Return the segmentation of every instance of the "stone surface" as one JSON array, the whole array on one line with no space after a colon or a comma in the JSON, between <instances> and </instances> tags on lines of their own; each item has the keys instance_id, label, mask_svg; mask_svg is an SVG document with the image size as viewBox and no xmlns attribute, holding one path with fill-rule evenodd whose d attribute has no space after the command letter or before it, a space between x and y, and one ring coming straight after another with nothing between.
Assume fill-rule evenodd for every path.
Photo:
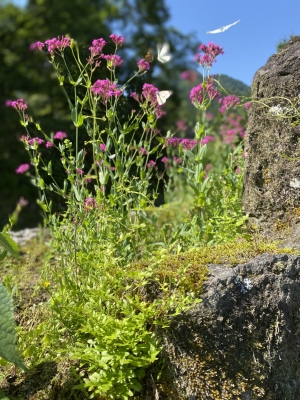
<instances>
[{"instance_id":1,"label":"stone surface","mask_svg":"<svg viewBox=\"0 0 300 400\"><path fill-rule=\"evenodd\" d=\"M252 85L252 103L249 110L249 120L246 133L245 144L245 174L243 200L244 211L249 215L249 226L258 227L261 231L296 225L300 220L300 125L292 126L300 117L291 117L291 111L284 109L289 114L289 118L280 118L269 112L270 108L277 106L291 108L291 104L285 98L295 103L299 113L300 75L300 36L292 38L282 50L269 58L265 66L259 69L255 75Z\"/></svg>"},{"instance_id":2,"label":"stone surface","mask_svg":"<svg viewBox=\"0 0 300 400\"><path fill-rule=\"evenodd\" d=\"M27 228L22 230L16 231L11 231L10 234L11 238L17 243L21 246L25 244L28 241L41 235L45 238L46 238L50 237L50 233L49 229L33 228Z\"/></svg>"},{"instance_id":3,"label":"stone surface","mask_svg":"<svg viewBox=\"0 0 300 400\"><path fill-rule=\"evenodd\" d=\"M177 399L196 400L238 399L247 400L261 399L278 400L291 400L300 399L300 276L300 256L287 254L277 255L264 254L245 264L230 268L220 265L210 265L208 279L205 283L201 297L203 301L194 308L176 318L167 333L163 333L164 341L164 353L169 379L176 393L172 398Z\"/></svg>"}]
</instances>

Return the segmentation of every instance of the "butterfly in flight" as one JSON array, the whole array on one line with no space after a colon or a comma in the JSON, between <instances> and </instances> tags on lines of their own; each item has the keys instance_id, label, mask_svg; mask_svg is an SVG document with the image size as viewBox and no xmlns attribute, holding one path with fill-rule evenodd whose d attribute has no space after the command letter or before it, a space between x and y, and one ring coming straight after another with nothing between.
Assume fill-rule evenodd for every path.
<instances>
[{"instance_id":1,"label":"butterfly in flight","mask_svg":"<svg viewBox=\"0 0 300 400\"><path fill-rule=\"evenodd\" d=\"M160 92L156 92L157 101L159 105L161 105L165 104L167 99L170 97L173 92L171 91L158 91Z\"/></svg>"},{"instance_id":2,"label":"butterfly in flight","mask_svg":"<svg viewBox=\"0 0 300 400\"><path fill-rule=\"evenodd\" d=\"M145 60L146 61L150 63L153 61L153 57L152 52L150 49L145 56L144 58Z\"/></svg>"},{"instance_id":3,"label":"butterfly in flight","mask_svg":"<svg viewBox=\"0 0 300 400\"><path fill-rule=\"evenodd\" d=\"M231 24L227 25L215 30L206 32L207 34L211 34L220 33L225 31L231 27L232 26L238 23L239 22L241 21L239 20Z\"/></svg>"},{"instance_id":4,"label":"butterfly in flight","mask_svg":"<svg viewBox=\"0 0 300 400\"><path fill-rule=\"evenodd\" d=\"M159 43L157 45L157 51L158 55L157 58L161 63L165 63L171 60L172 57L170 53L169 54L170 47L168 42L164 42L163 44Z\"/></svg>"}]
</instances>

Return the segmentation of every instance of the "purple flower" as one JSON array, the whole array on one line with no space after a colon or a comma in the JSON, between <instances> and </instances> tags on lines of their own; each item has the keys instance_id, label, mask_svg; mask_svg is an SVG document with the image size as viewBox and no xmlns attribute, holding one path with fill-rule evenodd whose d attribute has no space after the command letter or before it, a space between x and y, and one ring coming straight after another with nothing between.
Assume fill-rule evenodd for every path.
<instances>
[{"instance_id":1,"label":"purple flower","mask_svg":"<svg viewBox=\"0 0 300 400\"><path fill-rule=\"evenodd\" d=\"M198 78L198 72L193 70L185 70L187 71L183 71L180 75L180 78L186 80L187 80L192 83L196 82Z\"/></svg>"},{"instance_id":2,"label":"purple flower","mask_svg":"<svg viewBox=\"0 0 300 400\"><path fill-rule=\"evenodd\" d=\"M96 39L92 41L92 45L89 49L91 52L91 56L94 57L95 57L102 54L102 50L106 43L106 41L104 39L100 38L101 39Z\"/></svg>"},{"instance_id":3,"label":"purple flower","mask_svg":"<svg viewBox=\"0 0 300 400\"><path fill-rule=\"evenodd\" d=\"M222 104L222 107L219 108L219 112L223 113L229 108L234 106L238 104L240 104L240 100L237 96L233 95L229 95L222 99L219 99L219 103Z\"/></svg>"},{"instance_id":4,"label":"purple flower","mask_svg":"<svg viewBox=\"0 0 300 400\"><path fill-rule=\"evenodd\" d=\"M161 160L161 162L164 162L162 163L167 164L169 160L168 157L164 156Z\"/></svg>"},{"instance_id":5,"label":"purple flower","mask_svg":"<svg viewBox=\"0 0 300 400\"><path fill-rule=\"evenodd\" d=\"M190 93L190 98L192 102L195 106L200 105L207 99L208 96L209 101L217 97L220 97L220 93L213 87L213 78L207 78L206 82L202 83L199 85L193 88L192 89Z\"/></svg>"},{"instance_id":6,"label":"purple flower","mask_svg":"<svg viewBox=\"0 0 300 400\"><path fill-rule=\"evenodd\" d=\"M62 51L67 47L69 47L72 39L62 36L61 40L59 37L57 38L50 39L44 42L47 47L48 52L52 55L54 54L55 50Z\"/></svg>"},{"instance_id":7,"label":"purple flower","mask_svg":"<svg viewBox=\"0 0 300 400\"><path fill-rule=\"evenodd\" d=\"M45 148L49 148L53 147L53 143L49 141L47 141L45 146L47 147Z\"/></svg>"},{"instance_id":8,"label":"purple flower","mask_svg":"<svg viewBox=\"0 0 300 400\"><path fill-rule=\"evenodd\" d=\"M245 103L244 108L245 106L246 111L247 110L250 108L251 104L250 100L249 102Z\"/></svg>"},{"instance_id":9,"label":"purple flower","mask_svg":"<svg viewBox=\"0 0 300 400\"><path fill-rule=\"evenodd\" d=\"M174 163L177 164L181 164L182 162L182 160L178 157L174 156L173 159Z\"/></svg>"},{"instance_id":10,"label":"purple flower","mask_svg":"<svg viewBox=\"0 0 300 400\"><path fill-rule=\"evenodd\" d=\"M18 174L22 174L26 172L30 169L30 165L28 164L22 164L14 171Z\"/></svg>"},{"instance_id":11,"label":"purple flower","mask_svg":"<svg viewBox=\"0 0 300 400\"><path fill-rule=\"evenodd\" d=\"M186 149L190 150L196 146L198 142L196 141L198 140L188 139L184 139L181 141L181 145L182 145L184 149Z\"/></svg>"},{"instance_id":12,"label":"purple flower","mask_svg":"<svg viewBox=\"0 0 300 400\"><path fill-rule=\"evenodd\" d=\"M103 153L104 152L106 151L106 147L102 142L100 145L100 149Z\"/></svg>"},{"instance_id":13,"label":"purple flower","mask_svg":"<svg viewBox=\"0 0 300 400\"><path fill-rule=\"evenodd\" d=\"M139 153L142 155L147 155L147 152L145 148L141 147L139 150Z\"/></svg>"},{"instance_id":14,"label":"purple flower","mask_svg":"<svg viewBox=\"0 0 300 400\"><path fill-rule=\"evenodd\" d=\"M57 139L62 140L66 138L67 136L68 135L64 132L59 131L54 135L54 139Z\"/></svg>"},{"instance_id":15,"label":"purple flower","mask_svg":"<svg viewBox=\"0 0 300 400\"><path fill-rule=\"evenodd\" d=\"M149 70L150 68L150 64L145 59L141 59L137 64L140 72Z\"/></svg>"},{"instance_id":16,"label":"purple flower","mask_svg":"<svg viewBox=\"0 0 300 400\"><path fill-rule=\"evenodd\" d=\"M184 120L178 120L176 123L176 125L179 130L186 131L188 127L187 128L186 124Z\"/></svg>"},{"instance_id":17,"label":"purple flower","mask_svg":"<svg viewBox=\"0 0 300 400\"><path fill-rule=\"evenodd\" d=\"M25 103L23 99L19 98L21 99L19 99L15 101L7 100L6 102L6 106L11 106L16 109L22 111L26 109L27 108L27 104Z\"/></svg>"},{"instance_id":18,"label":"purple flower","mask_svg":"<svg viewBox=\"0 0 300 400\"><path fill-rule=\"evenodd\" d=\"M151 103L151 105L157 106L158 105L157 100L156 93L159 91L154 85L145 83L143 86L142 90L142 94L146 101L147 101Z\"/></svg>"},{"instance_id":19,"label":"purple flower","mask_svg":"<svg viewBox=\"0 0 300 400\"><path fill-rule=\"evenodd\" d=\"M210 135L209 135L205 137L204 137L201 142L202 145L204 145L210 142L215 140L215 137Z\"/></svg>"},{"instance_id":20,"label":"purple flower","mask_svg":"<svg viewBox=\"0 0 300 400\"><path fill-rule=\"evenodd\" d=\"M111 96L115 96L117 97L121 96L123 92L117 87L115 83L111 83L109 79L104 79L106 80L97 80L93 85L91 89L94 95L98 95L102 98L103 102L106 102Z\"/></svg>"},{"instance_id":21,"label":"purple flower","mask_svg":"<svg viewBox=\"0 0 300 400\"><path fill-rule=\"evenodd\" d=\"M199 55L196 56L196 60L202 67L207 66L205 67L209 68L213 65L211 64L216 61L215 58L220 54L224 54L223 49L218 45L211 43L213 42L208 42L208 46L203 44L198 49L204 53L204 55L197 54Z\"/></svg>"},{"instance_id":22,"label":"purple flower","mask_svg":"<svg viewBox=\"0 0 300 400\"><path fill-rule=\"evenodd\" d=\"M101 57L107 60L107 64L109 68L114 67L120 66L123 62L123 61L120 56L114 54L112 55L104 55Z\"/></svg>"},{"instance_id":23,"label":"purple flower","mask_svg":"<svg viewBox=\"0 0 300 400\"><path fill-rule=\"evenodd\" d=\"M86 211L88 212L96 208L98 208L98 204L96 202L94 198L89 197L84 200L84 206Z\"/></svg>"},{"instance_id":24,"label":"purple flower","mask_svg":"<svg viewBox=\"0 0 300 400\"><path fill-rule=\"evenodd\" d=\"M111 34L110 37L112 40L116 45L117 46L121 46L125 39L125 38L119 35L115 34Z\"/></svg>"},{"instance_id":25,"label":"purple flower","mask_svg":"<svg viewBox=\"0 0 300 400\"><path fill-rule=\"evenodd\" d=\"M44 45L45 44L39 41L36 42L32 43L29 48L32 51L36 49L37 47L39 50L43 50L42 49Z\"/></svg>"},{"instance_id":26,"label":"purple flower","mask_svg":"<svg viewBox=\"0 0 300 400\"><path fill-rule=\"evenodd\" d=\"M155 167L156 166L156 162L152 160L150 160L147 164L147 168L150 168L148 169Z\"/></svg>"},{"instance_id":27,"label":"purple flower","mask_svg":"<svg viewBox=\"0 0 300 400\"><path fill-rule=\"evenodd\" d=\"M134 93L131 93L130 97L132 97L137 101L139 102L140 101L139 96L136 92L132 92Z\"/></svg>"},{"instance_id":28,"label":"purple flower","mask_svg":"<svg viewBox=\"0 0 300 400\"><path fill-rule=\"evenodd\" d=\"M37 146L45 142L44 141L44 140L41 139L37 137L27 140L27 143L32 146L35 146L33 145L37 144Z\"/></svg>"},{"instance_id":29,"label":"purple flower","mask_svg":"<svg viewBox=\"0 0 300 400\"><path fill-rule=\"evenodd\" d=\"M84 171L82 169L78 168L77 168L77 172L79 175L83 175L84 173Z\"/></svg>"}]
</instances>

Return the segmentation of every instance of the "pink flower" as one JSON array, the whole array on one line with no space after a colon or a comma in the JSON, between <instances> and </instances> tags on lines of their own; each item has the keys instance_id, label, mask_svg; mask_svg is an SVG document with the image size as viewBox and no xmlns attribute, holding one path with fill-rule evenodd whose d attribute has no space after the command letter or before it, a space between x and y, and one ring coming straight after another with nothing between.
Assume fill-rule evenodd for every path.
<instances>
[{"instance_id":1,"label":"pink flower","mask_svg":"<svg viewBox=\"0 0 300 400\"><path fill-rule=\"evenodd\" d=\"M130 97L134 98L135 100L139 102L140 100L139 96L136 92L132 92L130 95Z\"/></svg>"},{"instance_id":2,"label":"pink flower","mask_svg":"<svg viewBox=\"0 0 300 400\"><path fill-rule=\"evenodd\" d=\"M188 139L184 139L181 141L181 145L182 145L184 149L186 149L190 150L196 146L198 142L196 141L198 140Z\"/></svg>"},{"instance_id":3,"label":"pink flower","mask_svg":"<svg viewBox=\"0 0 300 400\"><path fill-rule=\"evenodd\" d=\"M98 208L98 204L96 202L94 198L89 197L84 200L84 206L86 211L88 212L96 208Z\"/></svg>"},{"instance_id":4,"label":"pink flower","mask_svg":"<svg viewBox=\"0 0 300 400\"><path fill-rule=\"evenodd\" d=\"M44 45L45 44L39 41L36 42L32 43L29 48L32 51L36 49L37 47L39 50L43 50L42 49Z\"/></svg>"},{"instance_id":5,"label":"pink flower","mask_svg":"<svg viewBox=\"0 0 300 400\"><path fill-rule=\"evenodd\" d=\"M115 83L111 83L109 79L104 79L106 80L97 80L93 85L91 89L94 95L98 95L102 98L103 102L106 102L110 97L114 96L118 97L122 95L123 92L119 89Z\"/></svg>"},{"instance_id":6,"label":"pink flower","mask_svg":"<svg viewBox=\"0 0 300 400\"><path fill-rule=\"evenodd\" d=\"M94 57L98 56L102 54L102 50L106 43L106 42L104 39L100 38L101 39L96 39L92 41L92 45L89 49L91 52L91 56Z\"/></svg>"},{"instance_id":7,"label":"pink flower","mask_svg":"<svg viewBox=\"0 0 300 400\"><path fill-rule=\"evenodd\" d=\"M116 169L114 166L110 166L110 170L113 171Z\"/></svg>"},{"instance_id":8,"label":"pink flower","mask_svg":"<svg viewBox=\"0 0 300 400\"><path fill-rule=\"evenodd\" d=\"M147 155L147 152L145 148L141 147L139 150L139 153L142 155Z\"/></svg>"},{"instance_id":9,"label":"pink flower","mask_svg":"<svg viewBox=\"0 0 300 400\"><path fill-rule=\"evenodd\" d=\"M171 145L173 147L178 147L180 144L182 140L182 138L171 137L173 138L169 138L167 141L167 145Z\"/></svg>"},{"instance_id":10,"label":"pink flower","mask_svg":"<svg viewBox=\"0 0 300 400\"><path fill-rule=\"evenodd\" d=\"M111 34L110 37L112 40L116 45L117 46L121 46L125 39L125 38L116 34Z\"/></svg>"},{"instance_id":11,"label":"pink flower","mask_svg":"<svg viewBox=\"0 0 300 400\"><path fill-rule=\"evenodd\" d=\"M188 127L187 128L186 124L184 120L178 120L176 123L176 125L179 130L186 131Z\"/></svg>"},{"instance_id":12,"label":"pink flower","mask_svg":"<svg viewBox=\"0 0 300 400\"><path fill-rule=\"evenodd\" d=\"M245 103L244 108L245 106L246 111L247 110L250 108L251 104L250 100L249 102Z\"/></svg>"},{"instance_id":13,"label":"pink flower","mask_svg":"<svg viewBox=\"0 0 300 400\"><path fill-rule=\"evenodd\" d=\"M92 178L87 178L85 179L86 183L91 183L92 182Z\"/></svg>"},{"instance_id":14,"label":"pink flower","mask_svg":"<svg viewBox=\"0 0 300 400\"><path fill-rule=\"evenodd\" d=\"M178 157L174 156L173 159L174 163L177 164L181 164L182 162L182 160Z\"/></svg>"},{"instance_id":15,"label":"pink flower","mask_svg":"<svg viewBox=\"0 0 300 400\"><path fill-rule=\"evenodd\" d=\"M197 54L199 55L196 56L196 60L202 67L207 66L205 67L209 68L213 65L211 64L216 61L215 58L220 54L224 54L223 49L218 45L211 43L213 42L208 42L208 46L203 44L198 49L204 53L204 55Z\"/></svg>"},{"instance_id":16,"label":"pink flower","mask_svg":"<svg viewBox=\"0 0 300 400\"><path fill-rule=\"evenodd\" d=\"M114 54L112 55L104 55L101 57L107 60L107 64L109 68L114 67L120 66L123 62L123 61L120 56Z\"/></svg>"},{"instance_id":17,"label":"pink flower","mask_svg":"<svg viewBox=\"0 0 300 400\"><path fill-rule=\"evenodd\" d=\"M200 106L205 100L209 100L210 101L217 97L220 97L220 93L213 87L213 78L211 77L212 78L207 78L206 82L202 83L199 85L193 88L192 89L190 93L190 98L192 102L195 106Z\"/></svg>"},{"instance_id":18,"label":"pink flower","mask_svg":"<svg viewBox=\"0 0 300 400\"><path fill-rule=\"evenodd\" d=\"M62 140L66 138L67 136L68 135L64 132L59 131L54 135L54 139L57 139Z\"/></svg>"},{"instance_id":19,"label":"pink flower","mask_svg":"<svg viewBox=\"0 0 300 400\"><path fill-rule=\"evenodd\" d=\"M23 207L27 206L29 202L30 201L26 200L23 196L21 196L18 201L17 205L22 208Z\"/></svg>"},{"instance_id":20,"label":"pink flower","mask_svg":"<svg viewBox=\"0 0 300 400\"><path fill-rule=\"evenodd\" d=\"M213 136L207 135L209 136L204 137L201 142L202 145L204 145L210 142L215 140L215 137Z\"/></svg>"},{"instance_id":21,"label":"pink flower","mask_svg":"<svg viewBox=\"0 0 300 400\"><path fill-rule=\"evenodd\" d=\"M162 162L165 164L167 164L169 160L168 157L166 157L166 156L162 158L161 161Z\"/></svg>"},{"instance_id":22,"label":"pink flower","mask_svg":"<svg viewBox=\"0 0 300 400\"><path fill-rule=\"evenodd\" d=\"M82 169L78 168L77 168L77 172L79 175L83 175L84 173L84 171Z\"/></svg>"},{"instance_id":23,"label":"pink flower","mask_svg":"<svg viewBox=\"0 0 300 400\"><path fill-rule=\"evenodd\" d=\"M45 146L47 147L45 148L49 148L53 147L53 143L49 141L47 141Z\"/></svg>"},{"instance_id":24,"label":"pink flower","mask_svg":"<svg viewBox=\"0 0 300 400\"><path fill-rule=\"evenodd\" d=\"M142 94L146 101L147 101L151 103L151 105L157 106L158 105L157 100L156 93L159 91L154 85L145 83L143 86L142 90Z\"/></svg>"},{"instance_id":25,"label":"pink flower","mask_svg":"<svg viewBox=\"0 0 300 400\"><path fill-rule=\"evenodd\" d=\"M192 83L196 82L198 78L198 72L193 70L185 70L187 71L183 71L180 75L180 78L186 80L187 80Z\"/></svg>"},{"instance_id":26,"label":"pink flower","mask_svg":"<svg viewBox=\"0 0 300 400\"><path fill-rule=\"evenodd\" d=\"M150 63L143 59L141 59L137 64L140 72L149 70L150 68Z\"/></svg>"},{"instance_id":27,"label":"pink flower","mask_svg":"<svg viewBox=\"0 0 300 400\"><path fill-rule=\"evenodd\" d=\"M240 100L237 96L233 95L229 95L222 99L219 99L219 103L222 104L222 107L218 109L221 113L224 113L228 108L233 107L238 104L240 104Z\"/></svg>"},{"instance_id":28,"label":"pink flower","mask_svg":"<svg viewBox=\"0 0 300 400\"><path fill-rule=\"evenodd\" d=\"M152 168L156 166L156 162L152 160L150 160L147 164L147 168Z\"/></svg>"},{"instance_id":29,"label":"pink flower","mask_svg":"<svg viewBox=\"0 0 300 400\"><path fill-rule=\"evenodd\" d=\"M44 141L44 140L41 139L37 137L27 140L27 143L32 146L35 146L33 145L37 144L37 146L45 142Z\"/></svg>"},{"instance_id":30,"label":"pink flower","mask_svg":"<svg viewBox=\"0 0 300 400\"><path fill-rule=\"evenodd\" d=\"M14 171L18 174L21 174L26 172L30 169L30 165L28 164L22 164Z\"/></svg>"},{"instance_id":31,"label":"pink flower","mask_svg":"<svg viewBox=\"0 0 300 400\"><path fill-rule=\"evenodd\" d=\"M21 98L16 101L12 101L8 100L6 103L7 106L11 106L16 109L20 111L22 111L26 109L27 108L27 104L25 103L23 99L22 100Z\"/></svg>"},{"instance_id":32,"label":"pink flower","mask_svg":"<svg viewBox=\"0 0 300 400\"><path fill-rule=\"evenodd\" d=\"M102 142L100 145L100 149L103 153L104 152L106 151L106 147Z\"/></svg>"},{"instance_id":33,"label":"pink flower","mask_svg":"<svg viewBox=\"0 0 300 400\"><path fill-rule=\"evenodd\" d=\"M50 39L44 42L47 47L48 52L52 55L54 54L55 50L57 50L60 52L62 52L65 48L70 46L71 40L72 39L62 36L61 40L59 37L57 38Z\"/></svg>"}]
</instances>

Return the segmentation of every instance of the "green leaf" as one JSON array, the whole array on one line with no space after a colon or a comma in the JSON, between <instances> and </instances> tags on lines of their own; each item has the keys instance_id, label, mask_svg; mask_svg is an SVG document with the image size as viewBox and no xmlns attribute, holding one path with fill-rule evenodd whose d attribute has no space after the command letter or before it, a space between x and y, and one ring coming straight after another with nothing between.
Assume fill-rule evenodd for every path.
<instances>
[{"instance_id":1,"label":"green leaf","mask_svg":"<svg viewBox=\"0 0 300 400\"><path fill-rule=\"evenodd\" d=\"M24 370L28 370L18 353L16 343L15 323L14 318L14 309L13 302L12 298L4 285L0 283L0 356L9 362L13 363L19 368Z\"/></svg>"},{"instance_id":2,"label":"green leaf","mask_svg":"<svg viewBox=\"0 0 300 400\"><path fill-rule=\"evenodd\" d=\"M0 400L10 400L3 391L0 390Z\"/></svg>"},{"instance_id":3,"label":"green leaf","mask_svg":"<svg viewBox=\"0 0 300 400\"><path fill-rule=\"evenodd\" d=\"M0 233L0 245L8 252L14 257L17 259L19 258L19 251L17 243L11 238L9 234L5 233L1 232L3 233Z\"/></svg>"}]
</instances>

